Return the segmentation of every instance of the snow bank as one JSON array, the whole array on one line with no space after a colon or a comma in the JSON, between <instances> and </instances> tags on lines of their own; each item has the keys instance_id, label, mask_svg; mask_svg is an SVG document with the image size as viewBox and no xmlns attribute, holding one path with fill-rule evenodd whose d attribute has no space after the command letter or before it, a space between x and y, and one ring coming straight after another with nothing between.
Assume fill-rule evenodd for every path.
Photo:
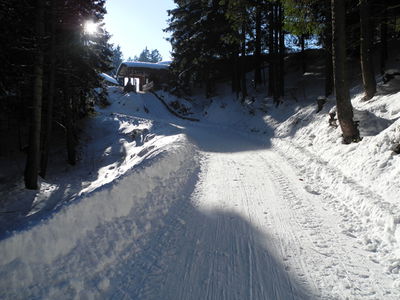
<instances>
[{"instance_id":1,"label":"snow bank","mask_svg":"<svg viewBox=\"0 0 400 300\"><path fill-rule=\"evenodd\" d=\"M165 121L169 122L176 119L153 94L149 93L123 93L119 87L110 87L108 91L111 105L101 110L104 113L116 113L160 121Z\"/></svg>"},{"instance_id":2,"label":"snow bank","mask_svg":"<svg viewBox=\"0 0 400 300\"><path fill-rule=\"evenodd\" d=\"M126 251L133 254L144 251L151 232L155 232L163 227L163 220L170 210L186 200L186 196L191 192L191 183L196 174L198 165L194 148L183 140L160 153L154 158L146 161L137 168L96 190L81 196L73 202L62 207L48 219L25 231L16 233L0 243L0 251L2 255L0 273L0 290L3 298L53 298L58 296L79 298L90 295L99 295L102 285L106 288L108 284L102 273L114 268L106 265L117 264L120 256ZM84 285L91 280L98 280L98 284L90 284L92 289ZM57 284L51 287L46 286L46 281L50 279ZM77 268L72 272L64 272L66 268ZM86 274L93 271L93 264L98 269L92 274Z\"/></svg>"},{"instance_id":3,"label":"snow bank","mask_svg":"<svg viewBox=\"0 0 400 300\"><path fill-rule=\"evenodd\" d=\"M343 218L343 233L358 238L363 247L374 255L374 259L382 262L387 266L389 273L400 273L400 206L399 200L400 190L400 184L398 179L400 174L400 156L393 152L394 146L400 144L400 109L399 94L387 96L377 96L371 101L363 103L361 93L353 98L353 104L355 108L355 120L359 121L359 127L363 140L359 143L348 145L342 145L340 128L335 128L328 125L328 112L334 105L334 101L328 102L322 111L316 115L316 105L310 105L298 110L282 123L277 125L269 116L269 123L275 125L277 138L273 139L273 146L298 169L301 176L313 192L325 195L327 200L336 210L340 211Z\"/></svg>"},{"instance_id":4,"label":"snow bank","mask_svg":"<svg viewBox=\"0 0 400 300\"><path fill-rule=\"evenodd\" d=\"M120 85L118 81L113 77L105 73L101 73L100 76L106 81L115 85Z\"/></svg>"},{"instance_id":5,"label":"snow bank","mask_svg":"<svg viewBox=\"0 0 400 300\"><path fill-rule=\"evenodd\" d=\"M145 261L137 256L146 256L149 243L157 243L160 235L166 234L166 227L188 201L197 177L198 165L197 150L186 138L181 127L169 123L174 118L152 94L124 94L119 87L109 87L110 106L97 109L97 113L86 122L85 129L80 138L82 142L79 164L67 172L62 171L51 176L48 182L44 182L33 203L27 201L27 214L22 214L7 228L17 228L0 241L0 298L49 299L86 299L113 298L107 293L110 287L117 287L124 283L124 272L136 272L137 266L126 267L127 262ZM13 202L11 197L8 202Z\"/></svg>"}]
</instances>

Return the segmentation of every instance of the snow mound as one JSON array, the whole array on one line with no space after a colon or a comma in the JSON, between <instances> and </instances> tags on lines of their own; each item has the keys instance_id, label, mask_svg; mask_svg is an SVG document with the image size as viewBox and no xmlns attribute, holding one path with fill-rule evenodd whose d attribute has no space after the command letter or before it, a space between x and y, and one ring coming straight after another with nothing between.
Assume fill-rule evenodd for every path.
<instances>
[{"instance_id":1,"label":"snow mound","mask_svg":"<svg viewBox=\"0 0 400 300\"><path fill-rule=\"evenodd\" d=\"M63 206L52 216L26 231L16 232L0 243L0 250L2 254L0 277L0 289L5 294L1 296L8 299L15 298L72 298L101 297L110 283L103 280L106 271L108 279L118 275L120 256L135 255L144 251L152 233L159 231L163 225L163 220L171 210L177 209L192 190L192 180L196 177L198 165L194 148L182 140L168 147L168 151L161 151L155 158L146 160L138 168L132 169L119 178L81 196L73 202ZM96 261L97 269L93 272L92 260ZM45 284L51 279L55 284L50 287ZM89 281L91 289L85 286Z\"/></svg>"},{"instance_id":2,"label":"snow mound","mask_svg":"<svg viewBox=\"0 0 400 300\"><path fill-rule=\"evenodd\" d=\"M325 199L336 209L340 210L346 225L342 231L358 238L365 249L375 254L376 260L384 262L390 273L399 272L400 268L394 267L400 260L400 254L398 250L400 246L400 207L399 203L400 185L398 180L400 173L400 156L393 151L394 147L400 144L400 106L399 93L388 96L376 96L372 101L366 102L362 101L362 95L356 95L353 99L353 104L355 108L355 120L359 122L359 127L363 140L357 144L345 145L341 143L341 129L332 127L328 123L328 113L334 104L329 100L321 112L316 114L316 105L307 105L296 112L278 125L272 121L273 117L267 117L269 124L276 124L276 137L272 142L275 148L295 166L308 185L312 185L319 194L326 195Z\"/></svg>"}]
</instances>

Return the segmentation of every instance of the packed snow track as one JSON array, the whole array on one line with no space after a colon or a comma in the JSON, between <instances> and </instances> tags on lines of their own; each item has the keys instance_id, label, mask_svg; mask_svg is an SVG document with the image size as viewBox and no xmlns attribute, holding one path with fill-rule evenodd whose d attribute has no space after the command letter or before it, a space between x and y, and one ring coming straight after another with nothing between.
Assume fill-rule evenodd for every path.
<instances>
[{"instance_id":1,"label":"packed snow track","mask_svg":"<svg viewBox=\"0 0 400 300\"><path fill-rule=\"evenodd\" d=\"M274 148L267 139L257 140L222 127L181 121L180 125L172 125L186 136L168 150L110 183L85 195L68 205L63 206L49 218L23 231L16 232L1 241L0 299L227 299L399 299L379 263L370 259L367 251L362 249L355 238L341 230L342 216L311 186L305 185L302 177Z\"/></svg>"}]
</instances>

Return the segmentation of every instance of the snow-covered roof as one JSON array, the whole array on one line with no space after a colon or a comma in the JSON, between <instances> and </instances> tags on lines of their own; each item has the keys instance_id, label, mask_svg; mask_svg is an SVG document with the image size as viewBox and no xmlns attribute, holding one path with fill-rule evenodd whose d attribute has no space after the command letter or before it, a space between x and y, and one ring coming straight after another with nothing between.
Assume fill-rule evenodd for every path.
<instances>
[{"instance_id":1,"label":"snow-covered roof","mask_svg":"<svg viewBox=\"0 0 400 300\"><path fill-rule=\"evenodd\" d=\"M105 73L101 73L100 76L105 80L116 85L119 85L118 81L116 79L109 75Z\"/></svg>"},{"instance_id":2,"label":"snow-covered roof","mask_svg":"<svg viewBox=\"0 0 400 300\"><path fill-rule=\"evenodd\" d=\"M142 62L134 61L126 61L128 62L123 62L122 61L121 66L124 65L128 67L140 68L157 69L167 69L169 68L169 64L166 63L168 62L158 63Z\"/></svg>"},{"instance_id":3,"label":"snow-covered roof","mask_svg":"<svg viewBox=\"0 0 400 300\"><path fill-rule=\"evenodd\" d=\"M171 61L161 61L156 64L169 65L173 62Z\"/></svg>"}]
</instances>

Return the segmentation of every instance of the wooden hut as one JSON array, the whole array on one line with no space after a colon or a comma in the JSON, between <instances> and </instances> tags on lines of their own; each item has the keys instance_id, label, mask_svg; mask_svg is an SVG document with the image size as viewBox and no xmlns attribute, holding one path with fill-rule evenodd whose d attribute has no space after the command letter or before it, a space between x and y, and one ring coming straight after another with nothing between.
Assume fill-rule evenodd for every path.
<instances>
[{"instance_id":1,"label":"wooden hut","mask_svg":"<svg viewBox=\"0 0 400 300\"><path fill-rule=\"evenodd\" d=\"M170 81L169 63L165 62L159 63L137 62L122 62L117 71L117 75L116 76L121 85L125 85L125 81L130 82L133 80L138 79L138 86L137 91L145 92L152 89L156 90L161 88Z\"/></svg>"}]
</instances>

